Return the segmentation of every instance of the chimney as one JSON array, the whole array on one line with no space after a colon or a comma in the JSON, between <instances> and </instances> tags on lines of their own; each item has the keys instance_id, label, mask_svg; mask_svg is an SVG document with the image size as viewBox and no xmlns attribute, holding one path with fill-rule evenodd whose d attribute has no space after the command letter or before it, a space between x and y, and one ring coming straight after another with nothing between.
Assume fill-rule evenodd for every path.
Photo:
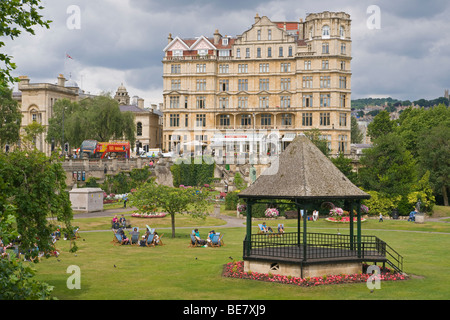
<instances>
[{"instance_id":1,"label":"chimney","mask_svg":"<svg viewBox=\"0 0 450 320\"><path fill-rule=\"evenodd\" d=\"M58 86L62 86L63 87L65 86L65 82L66 80L62 74L59 74L58 79Z\"/></svg>"},{"instance_id":2,"label":"chimney","mask_svg":"<svg viewBox=\"0 0 450 320\"><path fill-rule=\"evenodd\" d=\"M220 44L219 43L219 42L222 36L221 35L218 30L217 28L214 33L214 45Z\"/></svg>"},{"instance_id":3,"label":"chimney","mask_svg":"<svg viewBox=\"0 0 450 320\"><path fill-rule=\"evenodd\" d=\"M173 40L172 35L173 34L169 33L168 38L168 43L172 42Z\"/></svg>"},{"instance_id":4,"label":"chimney","mask_svg":"<svg viewBox=\"0 0 450 320\"><path fill-rule=\"evenodd\" d=\"M137 104L138 108L143 109L144 109L144 99L142 98L138 98L137 100Z\"/></svg>"},{"instance_id":5,"label":"chimney","mask_svg":"<svg viewBox=\"0 0 450 320\"><path fill-rule=\"evenodd\" d=\"M257 12L255 18L255 23L259 22L260 18Z\"/></svg>"},{"instance_id":6,"label":"chimney","mask_svg":"<svg viewBox=\"0 0 450 320\"><path fill-rule=\"evenodd\" d=\"M19 90L22 86L25 86L29 84L30 80L27 76L19 76L19 82L18 86Z\"/></svg>"}]
</instances>

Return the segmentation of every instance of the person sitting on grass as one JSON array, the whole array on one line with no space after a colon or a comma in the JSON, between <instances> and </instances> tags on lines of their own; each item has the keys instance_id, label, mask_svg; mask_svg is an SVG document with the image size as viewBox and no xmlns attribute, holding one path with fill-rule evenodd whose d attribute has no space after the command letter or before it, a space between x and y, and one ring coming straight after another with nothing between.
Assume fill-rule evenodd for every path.
<instances>
[{"instance_id":1,"label":"person sitting on grass","mask_svg":"<svg viewBox=\"0 0 450 320\"><path fill-rule=\"evenodd\" d=\"M197 241L200 245L206 245L207 241L203 239L201 239L199 233L198 229L195 229L194 232L194 236Z\"/></svg>"},{"instance_id":2,"label":"person sitting on grass","mask_svg":"<svg viewBox=\"0 0 450 320\"><path fill-rule=\"evenodd\" d=\"M278 233L283 234L284 232L284 225L283 224L279 224L278 227Z\"/></svg>"}]
</instances>

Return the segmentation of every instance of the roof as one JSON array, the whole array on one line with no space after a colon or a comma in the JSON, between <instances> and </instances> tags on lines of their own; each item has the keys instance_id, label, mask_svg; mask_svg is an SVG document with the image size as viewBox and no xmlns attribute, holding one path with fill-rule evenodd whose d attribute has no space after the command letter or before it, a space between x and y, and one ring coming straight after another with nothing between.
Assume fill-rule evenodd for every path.
<instances>
[{"instance_id":1,"label":"roof","mask_svg":"<svg viewBox=\"0 0 450 320\"><path fill-rule=\"evenodd\" d=\"M239 198L270 199L367 199L371 196L366 193L353 184L305 135L299 135L290 144L279 156L275 161L272 161L271 166L262 173L255 182L239 194Z\"/></svg>"}]
</instances>

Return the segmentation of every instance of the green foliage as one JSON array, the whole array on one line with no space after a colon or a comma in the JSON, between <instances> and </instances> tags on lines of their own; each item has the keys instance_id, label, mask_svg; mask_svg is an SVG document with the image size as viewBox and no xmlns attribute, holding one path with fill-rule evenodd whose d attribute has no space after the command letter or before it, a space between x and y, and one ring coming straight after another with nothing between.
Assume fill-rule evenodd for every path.
<instances>
[{"instance_id":1,"label":"green foliage","mask_svg":"<svg viewBox=\"0 0 450 320\"><path fill-rule=\"evenodd\" d=\"M33 35L35 34L33 27L38 26L44 27L48 29L51 21L42 19L44 17L38 13L44 8L40 5L41 1L37 0L26 0L16 1L0 1L0 39L7 37L14 39L18 37L23 31ZM12 57L4 53L0 53L0 61L4 62L4 67L0 68L0 83L4 84L8 82L13 82L18 80L12 76L10 72L16 68L16 64L12 61ZM0 40L0 48L6 46L4 42Z\"/></svg>"},{"instance_id":2,"label":"green foliage","mask_svg":"<svg viewBox=\"0 0 450 320\"><path fill-rule=\"evenodd\" d=\"M348 158L345 157L343 153L339 153L338 157L330 159L337 168L353 183L356 184L358 179L357 173L353 171L352 160Z\"/></svg>"},{"instance_id":3,"label":"green foliage","mask_svg":"<svg viewBox=\"0 0 450 320\"><path fill-rule=\"evenodd\" d=\"M241 191L245 189L247 187L247 183L246 185L245 181L239 172L236 172L234 178L233 182L236 188Z\"/></svg>"},{"instance_id":4,"label":"green foliage","mask_svg":"<svg viewBox=\"0 0 450 320\"><path fill-rule=\"evenodd\" d=\"M7 144L12 144L18 142L20 137L19 133L22 116L20 109L17 102L12 97L12 90L7 88L0 83L0 148L3 148Z\"/></svg>"},{"instance_id":5,"label":"green foliage","mask_svg":"<svg viewBox=\"0 0 450 320\"><path fill-rule=\"evenodd\" d=\"M384 110L378 113L378 114L368 126L368 131L367 129L368 134L372 139L372 140L383 136L393 132L394 128L394 123L390 120L390 116L388 111Z\"/></svg>"},{"instance_id":6,"label":"green foliage","mask_svg":"<svg viewBox=\"0 0 450 320\"><path fill-rule=\"evenodd\" d=\"M202 186L205 184L211 184L214 178L215 163L203 157L197 158L189 158L181 159L172 165L170 169L172 173L173 179L173 185L176 186L184 185L185 186Z\"/></svg>"},{"instance_id":7,"label":"green foliage","mask_svg":"<svg viewBox=\"0 0 450 320\"><path fill-rule=\"evenodd\" d=\"M66 99L59 100L55 103L53 116L49 121L49 125L47 139L48 143L53 138L61 143L63 127L64 124L64 142L68 142L72 146L80 146L83 141L89 139L93 139L102 142L107 142L111 140L120 140L125 139L129 141L131 145L135 145L135 132L134 115L130 112L121 112L118 103L113 98L105 96L95 96L97 97L84 99L79 102L71 102Z\"/></svg>"},{"instance_id":8,"label":"green foliage","mask_svg":"<svg viewBox=\"0 0 450 320\"><path fill-rule=\"evenodd\" d=\"M140 169L135 168L128 172L121 172L115 175L106 175L105 182L100 186L104 191L108 193L120 194L129 193L133 189L137 188L148 180L151 176L151 172L149 167L145 167Z\"/></svg>"},{"instance_id":9,"label":"green foliage","mask_svg":"<svg viewBox=\"0 0 450 320\"><path fill-rule=\"evenodd\" d=\"M357 120L353 115L351 118L351 143L357 143L355 144L362 143L363 139L363 134L360 130L358 125Z\"/></svg>"},{"instance_id":10,"label":"green foliage","mask_svg":"<svg viewBox=\"0 0 450 320\"><path fill-rule=\"evenodd\" d=\"M238 203L239 203L238 192L234 191L232 192L228 192L225 198L225 209L228 210L236 210Z\"/></svg>"},{"instance_id":11,"label":"green foliage","mask_svg":"<svg viewBox=\"0 0 450 320\"><path fill-rule=\"evenodd\" d=\"M369 214L378 216L381 212L384 215L391 213L393 209L397 208L402 198L402 195L392 196L386 195L382 193L375 191L365 191L372 197L369 199L363 200L363 204L369 208Z\"/></svg>"},{"instance_id":12,"label":"green foliage","mask_svg":"<svg viewBox=\"0 0 450 320\"><path fill-rule=\"evenodd\" d=\"M328 148L327 141L321 138L321 133L319 129L313 129L306 132L305 131L305 136L307 136L322 152L322 153L328 157L329 155L330 150Z\"/></svg>"}]
</instances>

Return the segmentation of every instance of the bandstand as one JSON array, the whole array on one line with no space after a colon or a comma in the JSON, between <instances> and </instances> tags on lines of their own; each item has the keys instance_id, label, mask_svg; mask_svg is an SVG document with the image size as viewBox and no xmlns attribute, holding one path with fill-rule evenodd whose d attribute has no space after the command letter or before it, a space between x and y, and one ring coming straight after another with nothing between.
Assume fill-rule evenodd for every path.
<instances>
[{"instance_id":1,"label":"bandstand","mask_svg":"<svg viewBox=\"0 0 450 320\"><path fill-rule=\"evenodd\" d=\"M239 194L239 198L243 199L247 205L246 235L243 247L244 271L251 271L296 276L301 278L337 274L361 273L363 262L370 262L388 264L397 271L402 271L403 258L383 241L374 236L362 235L361 222L361 200L371 197L356 186L304 135L299 135L259 177L255 182ZM297 227L295 231L278 234L275 229L273 233L252 233L252 206L258 203L275 203L280 202L293 204L297 210ZM308 213L326 202L343 203L343 209L349 212L348 234L332 234L308 232ZM284 223L278 219L277 223Z\"/></svg>"}]
</instances>

